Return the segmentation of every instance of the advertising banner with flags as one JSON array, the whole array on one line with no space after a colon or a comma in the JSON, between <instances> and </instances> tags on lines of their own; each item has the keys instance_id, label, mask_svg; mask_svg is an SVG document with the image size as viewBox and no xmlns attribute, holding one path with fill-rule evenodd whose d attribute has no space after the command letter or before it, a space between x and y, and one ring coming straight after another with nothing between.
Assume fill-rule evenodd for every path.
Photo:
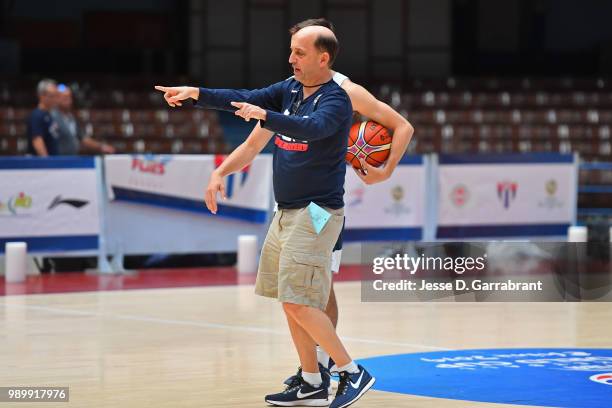
<instances>
[{"instance_id":1,"label":"advertising banner with flags","mask_svg":"<svg viewBox=\"0 0 612 408\"><path fill-rule=\"evenodd\" d=\"M567 155L552 153L534 153L529 154L477 155L440 155L438 171L438 198L437 237L446 239L478 237L533 237L562 236L566 235L567 229L574 221L576 214L577 180L577 164L573 155Z\"/></svg>"},{"instance_id":2,"label":"advertising banner with flags","mask_svg":"<svg viewBox=\"0 0 612 408\"><path fill-rule=\"evenodd\" d=\"M128 201L202 213L210 214L204 203L204 193L211 174L222 162L225 156L217 155L114 155L105 157L105 171L107 190L111 199ZM223 200L219 197L217 215L258 223L265 223L271 205L272 183L272 157L268 155L260 155L251 164L240 171L225 178L227 200Z\"/></svg>"},{"instance_id":3,"label":"advertising banner with flags","mask_svg":"<svg viewBox=\"0 0 612 408\"><path fill-rule=\"evenodd\" d=\"M0 158L0 251L4 253L5 243L19 241L28 243L28 252L52 253L63 252L88 252L97 251L99 244L100 223L99 214L98 180L94 158L81 158L54 157L50 158Z\"/></svg>"}]
</instances>

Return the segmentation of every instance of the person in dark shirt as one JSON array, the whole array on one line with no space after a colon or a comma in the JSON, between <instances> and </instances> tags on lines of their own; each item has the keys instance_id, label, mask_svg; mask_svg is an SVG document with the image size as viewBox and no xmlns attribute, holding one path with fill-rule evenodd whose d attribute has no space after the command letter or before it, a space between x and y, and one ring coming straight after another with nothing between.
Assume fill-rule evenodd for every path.
<instances>
[{"instance_id":1,"label":"person in dark shirt","mask_svg":"<svg viewBox=\"0 0 612 408\"><path fill-rule=\"evenodd\" d=\"M387 129L393 136L389 157L383 166L376 168L361 159L361 165L365 172L355 169L355 173L366 185L370 185L386 181L390 178L402 158L413 135L414 129L407 119L387 104L377 99L364 87L354 82L344 74L336 71L333 77L334 81L346 91L351 101L354 111L367 118L380 124ZM333 281L328 302L325 312L336 328L339 314L333 283ZM304 20L293 26L290 31L295 32L309 26L322 26L334 31L333 23L323 18ZM332 255L332 270L334 274L339 273L343 242L343 236L341 232ZM269 140L272 136L271 131L255 126L246 140L252 143L258 139ZM328 353L320 347L317 347L318 362L329 368L332 375L337 367L331 362ZM285 380L285 385L294 382L295 374Z\"/></svg>"},{"instance_id":2,"label":"person in dark shirt","mask_svg":"<svg viewBox=\"0 0 612 408\"><path fill-rule=\"evenodd\" d=\"M367 118L381 124L393 134L393 141L390 154L384 165L378 168L370 165L361 158L361 165L365 172L354 169L356 174L366 185L370 185L386 181L390 178L405 152L414 132L412 125L401 115L387 104L377 99L364 87L354 82L344 74L334 71L333 80L345 90L351 100L354 111ZM323 18L315 18L302 21L293 26L290 31L295 32L310 26L322 26L334 31L334 26L330 21ZM338 305L334 291L333 281L325 312L336 328L338 320ZM339 273L342 254L343 234L341 233L332 253L332 270L334 274ZM253 141L257 139L271 140L272 135L270 130L255 126L246 140ZM319 361L324 367L329 367L332 375L337 368L330 359L328 353L320 347L317 347L317 356ZM288 385L295 381L297 375L292 375L283 382Z\"/></svg>"},{"instance_id":3,"label":"person in dark shirt","mask_svg":"<svg viewBox=\"0 0 612 408\"><path fill-rule=\"evenodd\" d=\"M311 26L292 33L290 62L294 73L293 77L265 88L254 90L225 90L202 88L157 86L170 106L181 106L183 100L194 99L197 106L232 111L246 120L257 119L259 126L274 132L273 180L275 196L279 208L272 221L262 249L256 284L256 294L279 299L282 304L302 367L297 379L282 393L266 395L265 402L280 406L298 405L327 406L330 381L328 369L317 363L316 343L326 349L338 366L340 381L331 408L345 407L353 403L371 387L375 380L362 366L355 363L344 348L329 318L324 312L329 297L331 284L331 254L343 225L343 189L346 168L345 159L348 135L352 120L352 106L348 95L333 79L331 68L338 49L338 42L332 31L323 26ZM245 143L235 150L213 174L206 192L205 203L212 213L218 210L216 194L225 195L223 177L239 170L252 161L268 142L269 138L255 143Z\"/></svg>"},{"instance_id":4,"label":"person in dark shirt","mask_svg":"<svg viewBox=\"0 0 612 408\"><path fill-rule=\"evenodd\" d=\"M32 155L43 157L58 154L57 144L58 132L58 125L53 119L50 112L57 105L57 85L55 81L50 79L43 79L38 83L37 92L39 102L37 108L33 110L28 120L27 126L28 146L28 153Z\"/></svg>"},{"instance_id":5,"label":"person in dark shirt","mask_svg":"<svg viewBox=\"0 0 612 408\"><path fill-rule=\"evenodd\" d=\"M97 141L90 136L84 133L83 129L77 120L73 112L73 98L71 88L61 83L58 87L58 94L56 108L51 111L51 115L58 127L57 150L57 155L78 155L83 147L89 151L105 154L110 154L115 153L114 147Z\"/></svg>"}]
</instances>

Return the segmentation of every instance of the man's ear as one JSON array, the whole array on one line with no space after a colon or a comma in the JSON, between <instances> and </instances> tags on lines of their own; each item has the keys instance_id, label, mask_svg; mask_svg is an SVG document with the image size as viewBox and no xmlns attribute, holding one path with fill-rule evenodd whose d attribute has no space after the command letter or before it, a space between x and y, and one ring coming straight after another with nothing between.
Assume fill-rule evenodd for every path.
<instances>
[{"instance_id":1,"label":"man's ear","mask_svg":"<svg viewBox=\"0 0 612 408\"><path fill-rule=\"evenodd\" d=\"M320 60L320 64L321 62L322 66L329 66L330 56L328 52L322 52L321 55Z\"/></svg>"}]
</instances>

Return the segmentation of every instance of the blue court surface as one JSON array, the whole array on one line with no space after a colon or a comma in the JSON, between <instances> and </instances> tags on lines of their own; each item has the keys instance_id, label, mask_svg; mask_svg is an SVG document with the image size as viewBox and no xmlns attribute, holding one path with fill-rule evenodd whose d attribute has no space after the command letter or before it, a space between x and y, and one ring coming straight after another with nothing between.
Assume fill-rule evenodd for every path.
<instances>
[{"instance_id":1,"label":"blue court surface","mask_svg":"<svg viewBox=\"0 0 612 408\"><path fill-rule=\"evenodd\" d=\"M551 407L582 408L612 408L612 349L584 349L578 348L548 349L496 349L460 350L390 355L359 360L377 379L374 389L390 392L447 399Z\"/></svg>"}]
</instances>

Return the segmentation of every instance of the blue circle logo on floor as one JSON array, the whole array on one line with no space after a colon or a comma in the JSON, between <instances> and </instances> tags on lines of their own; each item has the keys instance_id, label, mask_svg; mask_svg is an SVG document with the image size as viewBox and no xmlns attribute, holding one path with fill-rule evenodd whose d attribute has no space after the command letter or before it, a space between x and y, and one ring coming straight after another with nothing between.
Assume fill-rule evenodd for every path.
<instances>
[{"instance_id":1,"label":"blue circle logo on floor","mask_svg":"<svg viewBox=\"0 0 612 408\"><path fill-rule=\"evenodd\" d=\"M535 406L577 408L612 408L612 349L582 349L578 348L548 349L505 349L459 350L382 356L359 360L377 379L374 389L391 392L448 399Z\"/></svg>"}]
</instances>

